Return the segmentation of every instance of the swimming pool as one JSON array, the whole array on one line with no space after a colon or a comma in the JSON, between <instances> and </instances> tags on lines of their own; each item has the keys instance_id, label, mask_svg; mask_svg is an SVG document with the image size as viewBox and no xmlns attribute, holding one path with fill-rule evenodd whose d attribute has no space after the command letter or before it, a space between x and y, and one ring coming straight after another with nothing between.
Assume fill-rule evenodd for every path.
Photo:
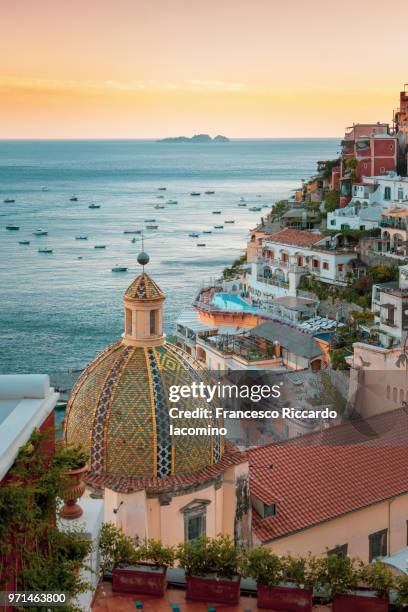
<instances>
[{"instance_id":1,"label":"swimming pool","mask_svg":"<svg viewBox=\"0 0 408 612\"><path fill-rule=\"evenodd\" d=\"M237 311L256 312L258 309L250 305L241 298L234 294L222 293L218 293L213 296L211 301L211 305L219 308L223 310L233 311Z\"/></svg>"}]
</instances>

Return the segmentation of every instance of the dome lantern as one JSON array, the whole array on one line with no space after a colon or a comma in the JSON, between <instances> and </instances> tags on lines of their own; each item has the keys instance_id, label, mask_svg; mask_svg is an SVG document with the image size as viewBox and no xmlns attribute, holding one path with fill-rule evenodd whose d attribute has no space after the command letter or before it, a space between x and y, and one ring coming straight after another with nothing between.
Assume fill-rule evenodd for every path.
<instances>
[{"instance_id":1,"label":"dome lantern","mask_svg":"<svg viewBox=\"0 0 408 612\"><path fill-rule=\"evenodd\" d=\"M136 347L139 346L148 347L159 346L163 344L165 340L165 336L163 332L163 304L165 299L164 295L158 286L145 271L144 268L149 262L149 255L143 251L138 256L137 260L143 269L141 274L139 274L127 289L124 295L124 309L125 313L124 322L123 344Z\"/></svg>"}]
</instances>

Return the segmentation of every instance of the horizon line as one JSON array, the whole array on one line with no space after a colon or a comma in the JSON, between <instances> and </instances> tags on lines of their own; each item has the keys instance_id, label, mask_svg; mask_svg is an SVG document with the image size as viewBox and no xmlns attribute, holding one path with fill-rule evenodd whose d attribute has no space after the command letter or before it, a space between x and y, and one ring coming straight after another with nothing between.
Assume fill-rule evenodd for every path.
<instances>
[{"instance_id":1,"label":"horizon line","mask_svg":"<svg viewBox=\"0 0 408 612\"><path fill-rule=\"evenodd\" d=\"M177 138L179 137L167 136L162 137L147 137L143 138L133 137L128 138L122 137L88 137L84 138L78 137L52 137L48 138L38 137L29 137L31 138L20 137L0 138L0 142L7 142L42 141L46 142L59 141L109 141L123 141L127 142L132 141L148 141L157 142L166 138ZM227 137L229 141L236 141L247 140L251 141L284 140L301 140L305 139L312 140L325 140L342 139L344 136L291 136L285 137L271 136L269 137ZM202 143L195 142L190 144L210 144L206 142ZM188 144L190 143L164 143L167 144ZM216 142L215 144L229 144Z\"/></svg>"}]
</instances>

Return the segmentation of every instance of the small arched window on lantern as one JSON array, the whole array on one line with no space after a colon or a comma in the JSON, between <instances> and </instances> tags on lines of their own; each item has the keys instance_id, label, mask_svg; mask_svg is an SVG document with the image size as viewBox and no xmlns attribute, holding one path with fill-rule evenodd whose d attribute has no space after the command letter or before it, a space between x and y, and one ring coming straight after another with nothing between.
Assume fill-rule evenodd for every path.
<instances>
[{"instance_id":1,"label":"small arched window on lantern","mask_svg":"<svg viewBox=\"0 0 408 612\"><path fill-rule=\"evenodd\" d=\"M157 317L158 311L156 310L151 310L150 313L150 335L153 336L157 335Z\"/></svg>"}]
</instances>

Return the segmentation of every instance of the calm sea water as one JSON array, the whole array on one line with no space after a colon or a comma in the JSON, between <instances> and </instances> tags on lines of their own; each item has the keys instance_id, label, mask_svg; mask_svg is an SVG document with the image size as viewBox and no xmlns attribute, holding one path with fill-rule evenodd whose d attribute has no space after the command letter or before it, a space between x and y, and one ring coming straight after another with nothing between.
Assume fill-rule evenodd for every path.
<instances>
[{"instance_id":1,"label":"calm sea water","mask_svg":"<svg viewBox=\"0 0 408 612\"><path fill-rule=\"evenodd\" d=\"M239 140L224 144L165 144L146 141L2 141L0 147L0 372L39 372L61 377L69 368L83 367L102 347L120 337L122 330L122 294L139 269L136 259L141 243L132 244L124 230L145 227L144 219L155 218L160 229L146 232L145 248L152 257L148 269L167 295L165 306L165 328L171 334L178 313L191 303L200 284L222 272L222 268L242 253L249 228L257 222L261 214L238 207L239 198L244 197L249 205L268 206L297 186L300 179L314 173L316 160L335 157L340 141L333 139L296 140ZM213 229L213 234L199 238L207 243L205 248L197 248L197 240L189 237L189 232ZM169 199L178 200L178 205L155 211L153 205ZM189 195L192 190L202 191L214 189L216 195L195 197ZM236 222L219 231L212 228L227 218ZM127 274L112 273L111 268L117 264L129 267ZM31 233L41 226L48 231L48 236L36 237ZM38 254L38 249L45 246L53 248L53 255ZM6 224L20 225L19 231L7 231ZM88 241L74 240L78 234L88 235ZM94 249L94 244L106 244L106 250ZM88 209L92 202L101 205L100 209ZM15 198L15 203L3 203L4 198ZM30 239L30 245L22 246L17 242ZM223 210L221 215L211 214L216 209ZM78 202L68 200L73 195L78 196ZM157 191L160 186L166 186L167 192ZM165 200L157 199L161 193Z\"/></svg>"}]
</instances>

